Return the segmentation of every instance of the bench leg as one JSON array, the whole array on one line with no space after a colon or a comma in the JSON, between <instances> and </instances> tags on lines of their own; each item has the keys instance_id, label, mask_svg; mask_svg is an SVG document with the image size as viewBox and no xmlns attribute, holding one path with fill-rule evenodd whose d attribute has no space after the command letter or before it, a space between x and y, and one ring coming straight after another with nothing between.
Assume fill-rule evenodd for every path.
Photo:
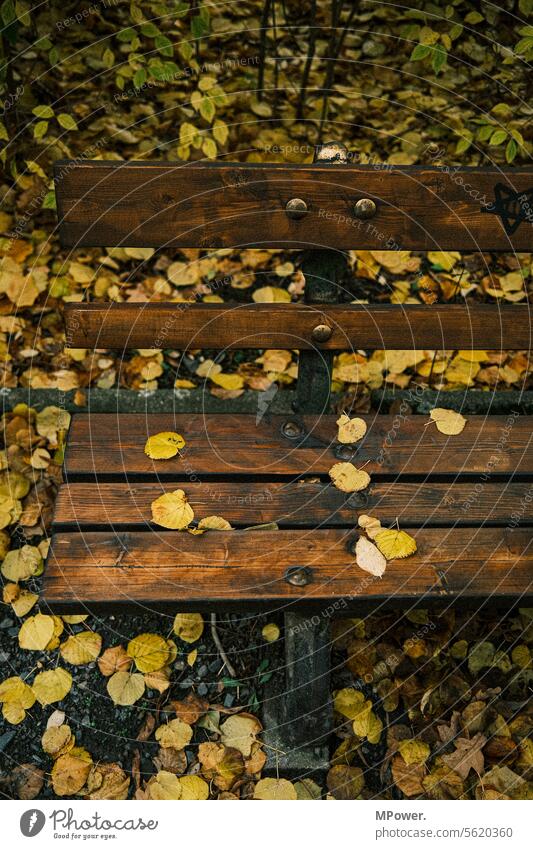
<instances>
[{"instance_id":1,"label":"bench leg","mask_svg":"<svg viewBox=\"0 0 533 849\"><path fill-rule=\"evenodd\" d=\"M268 757L266 771L272 774L280 772L303 775L309 772L325 771L328 767L328 737L332 730L332 712L330 690L330 628L328 619L322 616L287 613L285 617L285 668L283 677L274 677L265 696L263 715L265 730L263 736Z\"/></svg>"}]
</instances>

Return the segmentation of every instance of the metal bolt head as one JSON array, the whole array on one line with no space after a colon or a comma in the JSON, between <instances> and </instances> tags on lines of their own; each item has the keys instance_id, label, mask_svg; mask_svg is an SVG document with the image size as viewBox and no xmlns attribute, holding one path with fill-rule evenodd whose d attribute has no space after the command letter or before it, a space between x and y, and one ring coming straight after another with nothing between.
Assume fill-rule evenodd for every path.
<instances>
[{"instance_id":1,"label":"metal bolt head","mask_svg":"<svg viewBox=\"0 0 533 849\"><path fill-rule=\"evenodd\" d=\"M335 455L338 459L348 461L352 460L357 452L357 448L349 445L340 445L335 447Z\"/></svg>"},{"instance_id":2,"label":"metal bolt head","mask_svg":"<svg viewBox=\"0 0 533 849\"><path fill-rule=\"evenodd\" d=\"M323 324L319 324L313 328L312 335L312 339L316 342L325 342L329 340L332 334L332 328L327 325Z\"/></svg>"},{"instance_id":3,"label":"metal bolt head","mask_svg":"<svg viewBox=\"0 0 533 849\"><path fill-rule=\"evenodd\" d=\"M286 215L292 220L298 220L304 218L308 211L307 203L302 198L293 198L286 203Z\"/></svg>"},{"instance_id":4,"label":"metal bolt head","mask_svg":"<svg viewBox=\"0 0 533 849\"><path fill-rule=\"evenodd\" d=\"M375 215L377 210L375 202L369 198L361 198L354 204L354 213L356 218L361 219L367 219L371 218Z\"/></svg>"},{"instance_id":5,"label":"metal bolt head","mask_svg":"<svg viewBox=\"0 0 533 849\"><path fill-rule=\"evenodd\" d=\"M290 584L294 586L301 587L305 586L310 582L311 576L311 570L307 567L290 567L285 574L285 580Z\"/></svg>"},{"instance_id":6,"label":"metal bolt head","mask_svg":"<svg viewBox=\"0 0 533 849\"><path fill-rule=\"evenodd\" d=\"M302 427L297 421L289 420L284 422L281 428L282 434L289 438L296 438L302 434Z\"/></svg>"}]
</instances>

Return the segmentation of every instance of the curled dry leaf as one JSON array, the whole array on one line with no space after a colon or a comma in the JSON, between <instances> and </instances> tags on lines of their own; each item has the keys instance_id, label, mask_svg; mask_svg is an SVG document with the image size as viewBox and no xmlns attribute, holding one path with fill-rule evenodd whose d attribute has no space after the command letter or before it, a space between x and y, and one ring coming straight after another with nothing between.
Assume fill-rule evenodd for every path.
<instances>
[{"instance_id":1,"label":"curled dry leaf","mask_svg":"<svg viewBox=\"0 0 533 849\"><path fill-rule=\"evenodd\" d=\"M42 706L60 701L67 695L71 688L72 684L72 677L69 672L61 668L47 671L38 674L35 678L32 685L32 689L37 699Z\"/></svg>"},{"instance_id":2,"label":"curled dry leaf","mask_svg":"<svg viewBox=\"0 0 533 849\"><path fill-rule=\"evenodd\" d=\"M164 770L181 776L187 770L187 757L185 751L182 749L179 750L171 747L160 748L153 760L155 766L157 770Z\"/></svg>"},{"instance_id":3,"label":"curled dry leaf","mask_svg":"<svg viewBox=\"0 0 533 849\"><path fill-rule=\"evenodd\" d=\"M55 758L68 752L75 746L75 738L71 731L70 727L65 724L58 726L52 726L45 731L42 737L42 746L44 751L52 757Z\"/></svg>"},{"instance_id":4,"label":"curled dry leaf","mask_svg":"<svg viewBox=\"0 0 533 849\"><path fill-rule=\"evenodd\" d=\"M17 582L21 580L27 580L32 577L42 574L43 568L43 558L38 548L29 545L25 545L20 548L8 552L3 561L1 569L3 576L11 581Z\"/></svg>"},{"instance_id":5,"label":"curled dry leaf","mask_svg":"<svg viewBox=\"0 0 533 849\"><path fill-rule=\"evenodd\" d=\"M3 601L7 604L11 604L13 610L16 615L23 618L30 611L40 597L35 593L20 587L17 583L9 583L4 586L3 593Z\"/></svg>"},{"instance_id":6,"label":"curled dry leaf","mask_svg":"<svg viewBox=\"0 0 533 849\"><path fill-rule=\"evenodd\" d=\"M186 443L184 439L180 434L173 432L161 432L148 438L144 450L145 454L152 459L160 460L163 459L169 459L173 457L184 447Z\"/></svg>"},{"instance_id":7,"label":"curled dry leaf","mask_svg":"<svg viewBox=\"0 0 533 849\"><path fill-rule=\"evenodd\" d=\"M185 529L191 522L194 518L194 513L189 503L183 490L179 489L165 494L154 501L151 505L153 522L168 529L179 530Z\"/></svg>"},{"instance_id":8,"label":"curled dry leaf","mask_svg":"<svg viewBox=\"0 0 533 849\"><path fill-rule=\"evenodd\" d=\"M206 517L200 520L198 524L198 529L203 530L218 530L227 531L233 529L230 523L222 517L214 515Z\"/></svg>"},{"instance_id":9,"label":"curled dry leaf","mask_svg":"<svg viewBox=\"0 0 533 849\"><path fill-rule=\"evenodd\" d=\"M467 421L460 413L444 408L434 408L430 413L430 419L435 422L437 429L442 433L446 435L459 435L463 430Z\"/></svg>"},{"instance_id":10,"label":"curled dry leaf","mask_svg":"<svg viewBox=\"0 0 533 849\"><path fill-rule=\"evenodd\" d=\"M264 778L260 780L256 785L254 791L254 799L259 800L297 800L298 796L295 787L293 783L285 779Z\"/></svg>"},{"instance_id":11,"label":"curled dry leaf","mask_svg":"<svg viewBox=\"0 0 533 849\"><path fill-rule=\"evenodd\" d=\"M348 415L342 414L337 421L338 431L337 439L339 443L348 444L352 444L363 438L367 431L367 427L366 423L363 419L359 418L350 419Z\"/></svg>"},{"instance_id":12,"label":"curled dry leaf","mask_svg":"<svg viewBox=\"0 0 533 849\"><path fill-rule=\"evenodd\" d=\"M203 715L209 710L209 703L194 693L190 693L181 701L171 701L170 706L175 712L177 717L181 719L188 724L194 724Z\"/></svg>"},{"instance_id":13,"label":"curled dry leaf","mask_svg":"<svg viewBox=\"0 0 533 849\"><path fill-rule=\"evenodd\" d=\"M204 628L204 622L200 613L178 613L175 617L173 627L174 632L180 639L189 644L197 641L202 635Z\"/></svg>"},{"instance_id":14,"label":"curled dry leaf","mask_svg":"<svg viewBox=\"0 0 533 849\"><path fill-rule=\"evenodd\" d=\"M126 799L128 794L130 779L119 765L115 763L103 763L92 766L88 775L86 785L86 798L93 800L99 799L120 800Z\"/></svg>"},{"instance_id":15,"label":"curled dry leaf","mask_svg":"<svg viewBox=\"0 0 533 849\"><path fill-rule=\"evenodd\" d=\"M128 671L134 660L127 653L122 645L107 648L98 660L98 666L102 675L108 677L118 671Z\"/></svg>"},{"instance_id":16,"label":"curled dry leaf","mask_svg":"<svg viewBox=\"0 0 533 849\"><path fill-rule=\"evenodd\" d=\"M375 535L375 542L382 554L389 560L408 557L417 551L416 540L404 531L391 529L392 530L382 530Z\"/></svg>"},{"instance_id":17,"label":"curled dry leaf","mask_svg":"<svg viewBox=\"0 0 533 849\"><path fill-rule=\"evenodd\" d=\"M69 636L65 642L61 645L60 650L61 655L65 661L73 665L84 665L95 661L100 653L102 641L102 637L97 633L90 631L85 631L78 634Z\"/></svg>"},{"instance_id":18,"label":"curled dry leaf","mask_svg":"<svg viewBox=\"0 0 533 849\"><path fill-rule=\"evenodd\" d=\"M145 683L143 675L139 673L130 673L126 671L118 671L109 678L107 685L107 690L114 703L123 706L132 705L142 696L145 690Z\"/></svg>"},{"instance_id":19,"label":"curled dry leaf","mask_svg":"<svg viewBox=\"0 0 533 849\"><path fill-rule=\"evenodd\" d=\"M370 483L371 479L367 472L361 469L357 469L352 463L345 462L341 462L334 465L329 471L330 477L335 487L344 492L356 492L365 489Z\"/></svg>"},{"instance_id":20,"label":"curled dry leaf","mask_svg":"<svg viewBox=\"0 0 533 849\"><path fill-rule=\"evenodd\" d=\"M373 576L380 577L385 573L387 561L384 556L374 543L369 540L365 537L360 537L357 542L355 548L356 562L359 567Z\"/></svg>"},{"instance_id":21,"label":"curled dry leaf","mask_svg":"<svg viewBox=\"0 0 533 849\"><path fill-rule=\"evenodd\" d=\"M150 689L156 690L160 693L166 692L170 685L170 667L164 667L151 673L145 673L144 677L146 686Z\"/></svg>"},{"instance_id":22,"label":"curled dry leaf","mask_svg":"<svg viewBox=\"0 0 533 849\"><path fill-rule=\"evenodd\" d=\"M57 796L71 796L79 792L84 786L91 769L92 763L91 755L84 749L80 747L75 747L65 754L59 756L54 763L51 774L53 790Z\"/></svg>"},{"instance_id":23,"label":"curled dry leaf","mask_svg":"<svg viewBox=\"0 0 533 849\"><path fill-rule=\"evenodd\" d=\"M157 634L145 633L139 635L131 640L128 644L127 653L134 661L137 668L140 672L148 673L156 671L166 665L169 659L169 647L165 639Z\"/></svg>"},{"instance_id":24,"label":"curled dry leaf","mask_svg":"<svg viewBox=\"0 0 533 849\"><path fill-rule=\"evenodd\" d=\"M380 520L374 517L373 517L364 514L358 517L358 523L359 527L363 529L366 533L369 538L373 540L378 532L382 530L382 526Z\"/></svg>"},{"instance_id":25,"label":"curled dry leaf","mask_svg":"<svg viewBox=\"0 0 533 849\"><path fill-rule=\"evenodd\" d=\"M198 757L202 767L202 774L208 781L212 781L221 790L230 790L237 779L241 778L245 771L245 765L243 755L238 749L225 746L221 743L207 742L199 745Z\"/></svg>"}]
</instances>

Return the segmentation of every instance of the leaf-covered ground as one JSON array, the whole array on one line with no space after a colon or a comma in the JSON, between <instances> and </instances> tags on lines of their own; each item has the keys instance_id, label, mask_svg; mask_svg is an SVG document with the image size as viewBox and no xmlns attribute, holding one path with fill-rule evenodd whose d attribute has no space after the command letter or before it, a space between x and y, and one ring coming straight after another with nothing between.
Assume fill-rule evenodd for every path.
<instances>
[{"instance_id":1,"label":"leaf-covered ground","mask_svg":"<svg viewBox=\"0 0 533 849\"><path fill-rule=\"evenodd\" d=\"M527 101L527 72L533 49L530 0L510 0L497 6L472 2L390 4L307 1L263 4L256 1L223 4L142 2L126 4L43 3L33 10L25 2L1 5L1 91L0 342L2 387L74 389L81 409L89 387L147 390L202 387L223 398L292 385L298 373L295 352L133 351L122 362L110 351L64 350L63 304L83 300L295 301L303 296L302 253L283 251L157 251L134 249L63 251L58 244L51 167L58 158L214 160L310 162L319 140L340 139L361 162L481 165L531 162L531 108ZM36 594L62 461L64 420L20 407L2 420L0 535L4 605L0 614L2 727L0 733L1 793L21 799L59 796L185 798L319 797L350 798L530 798L533 760L531 741L531 611L390 613L335 624L334 673L335 734L330 742L331 768L328 776L261 784L266 753L258 720L263 688L282 663L282 623L260 618L220 617L215 631L237 676L229 676L207 621L192 643L172 618L146 615L88 618L78 622L40 615ZM345 301L380 302L529 302L533 293L531 255L385 252L350 251L343 289ZM356 410L368 409L370 389L417 386L447 389L531 388L531 366L525 351L348 352L335 359L334 386ZM148 664L137 649L142 634L150 635Z\"/></svg>"}]
</instances>

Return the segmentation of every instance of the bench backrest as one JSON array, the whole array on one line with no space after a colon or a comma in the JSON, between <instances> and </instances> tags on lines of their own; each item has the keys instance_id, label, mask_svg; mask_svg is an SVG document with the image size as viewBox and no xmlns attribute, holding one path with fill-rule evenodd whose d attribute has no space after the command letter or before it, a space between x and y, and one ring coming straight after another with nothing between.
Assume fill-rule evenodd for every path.
<instances>
[{"instance_id":1,"label":"bench backrest","mask_svg":"<svg viewBox=\"0 0 533 849\"><path fill-rule=\"evenodd\" d=\"M62 245L216 249L229 247L306 248L306 303L239 304L167 303L73 303L66 306L67 341L70 347L133 348L276 348L330 351L336 349L381 348L481 349L486 348L531 349L532 328L529 305L471 304L337 304L336 282L342 270L342 251L347 249L422 250L530 251L533 246L533 168L461 168L351 164L345 146L333 142L318 149L313 165L93 161L59 161L54 168ZM318 359L308 360L308 371L314 371Z\"/></svg>"}]
</instances>

